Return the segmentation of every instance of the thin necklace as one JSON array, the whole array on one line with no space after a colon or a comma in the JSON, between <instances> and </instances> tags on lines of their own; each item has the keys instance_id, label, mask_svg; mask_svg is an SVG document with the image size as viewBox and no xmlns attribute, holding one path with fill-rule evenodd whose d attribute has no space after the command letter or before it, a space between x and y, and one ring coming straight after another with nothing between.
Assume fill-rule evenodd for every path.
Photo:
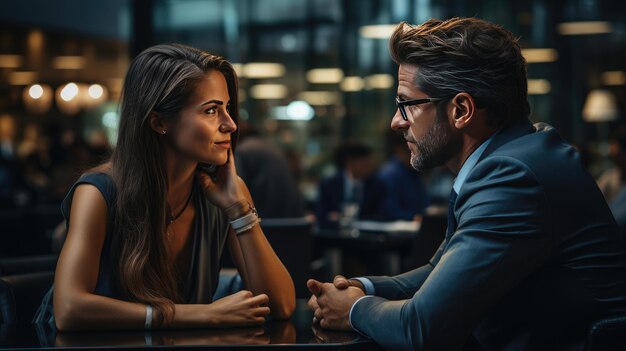
<instances>
[{"instance_id":1,"label":"thin necklace","mask_svg":"<svg viewBox=\"0 0 626 351\"><path fill-rule=\"evenodd\" d=\"M175 220L179 218L188 206L192 197L193 191L193 186L188 197L185 204L181 210L175 215L172 214L171 211L168 211L168 224L172 224ZM169 209L169 204L168 207Z\"/></svg>"}]
</instances>

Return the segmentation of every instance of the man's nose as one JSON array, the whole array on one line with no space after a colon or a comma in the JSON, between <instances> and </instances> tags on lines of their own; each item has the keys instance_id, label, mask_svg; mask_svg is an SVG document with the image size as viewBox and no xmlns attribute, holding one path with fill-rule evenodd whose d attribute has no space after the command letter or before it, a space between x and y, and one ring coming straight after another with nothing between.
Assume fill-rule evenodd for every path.
<instances>
[{"instance_id":1,"label":"man's nose","mask_svg":"<svg viewBox=\"0 0 626 351\"><path fill-rule=\"evenodd\" d=\"M397 109L395 114L392 119L391 123L391 127L392 129L397 131L401 130L408 129L410 125L408 121L406 121L403 119L399 109Z\"/></svg>"}]
</instances>

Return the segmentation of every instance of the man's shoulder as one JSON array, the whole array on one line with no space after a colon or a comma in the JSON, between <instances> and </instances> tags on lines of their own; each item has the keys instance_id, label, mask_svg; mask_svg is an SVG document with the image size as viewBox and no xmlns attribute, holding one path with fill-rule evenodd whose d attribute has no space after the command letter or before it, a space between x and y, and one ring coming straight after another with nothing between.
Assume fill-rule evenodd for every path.
<instances>
[{"instance_id":1,"label":"man's shoulder","mask_svg":"<svg viewBox=\"0 0 626 351\"><path fill-rule=\"evenodd\" d=\"M565 161L564 155L576 153L575 149L561 138L556 129L545 123L535 123L532 132L517 136L501 141L499 146L484 156L482 161L487 161L497 159L501 162L502 158L508 158L516 160L526 165L531 166L536 163L554 162L559 163Z\"/></svg>"}]
</instances>

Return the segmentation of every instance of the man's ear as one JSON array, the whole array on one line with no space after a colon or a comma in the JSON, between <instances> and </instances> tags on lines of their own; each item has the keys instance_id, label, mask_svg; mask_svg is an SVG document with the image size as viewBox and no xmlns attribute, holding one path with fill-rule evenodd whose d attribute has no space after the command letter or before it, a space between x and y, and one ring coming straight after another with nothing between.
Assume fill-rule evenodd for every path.
<instances>
[{"instance_id":1,"label":"man's ear","mask_svg":"<svg viewBox=\"0 0 626 351\"><path fill-rule=\"evenodd\" d=\"M456 128L461 129L473 121L473 117L475 117L475 102L472 96L465 92L456 94L451 101L452 115L454 120L454 124Z\"/></svg>"},{"instance_id":2,"label":"man's ear","mask_svg":"<svg viewBox=\"0 0 626 351\"><path fill-rule=\"evenodd\" d=\"M157 133L163 135L167 133L167 128L159 114L153 111L152 111L149 116L150 120L150 125L153 130Z\"/></svg>"}]
</instances>

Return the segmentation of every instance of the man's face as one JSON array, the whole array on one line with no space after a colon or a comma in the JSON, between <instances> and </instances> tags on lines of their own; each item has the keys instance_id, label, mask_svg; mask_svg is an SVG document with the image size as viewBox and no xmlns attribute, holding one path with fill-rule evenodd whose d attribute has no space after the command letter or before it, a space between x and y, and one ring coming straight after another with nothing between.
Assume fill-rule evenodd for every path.
<instances>
[{"instance_id":1,"label":"man's face","mask_svg":"<svg viewBox=\"0 0 626 351\"><path fill-rule=\"evenodd\" d=\"M399 110L397 110L392 120L391 128L397 131L402 131L411 154L411 166L419 172L444 164L460 151L461 147L460 137L453 129L450 124L446 109L438 109L443 113L438 113L436 102L405 107L408 117L408 121L403 120ZM428 96L415 86L415 79L418 69L413 65L402 64L399 68L398 75L398 87L397 94L403 100L421 99L430 97L435 98L440 96Z\"/></svg>"}]
</instances>

